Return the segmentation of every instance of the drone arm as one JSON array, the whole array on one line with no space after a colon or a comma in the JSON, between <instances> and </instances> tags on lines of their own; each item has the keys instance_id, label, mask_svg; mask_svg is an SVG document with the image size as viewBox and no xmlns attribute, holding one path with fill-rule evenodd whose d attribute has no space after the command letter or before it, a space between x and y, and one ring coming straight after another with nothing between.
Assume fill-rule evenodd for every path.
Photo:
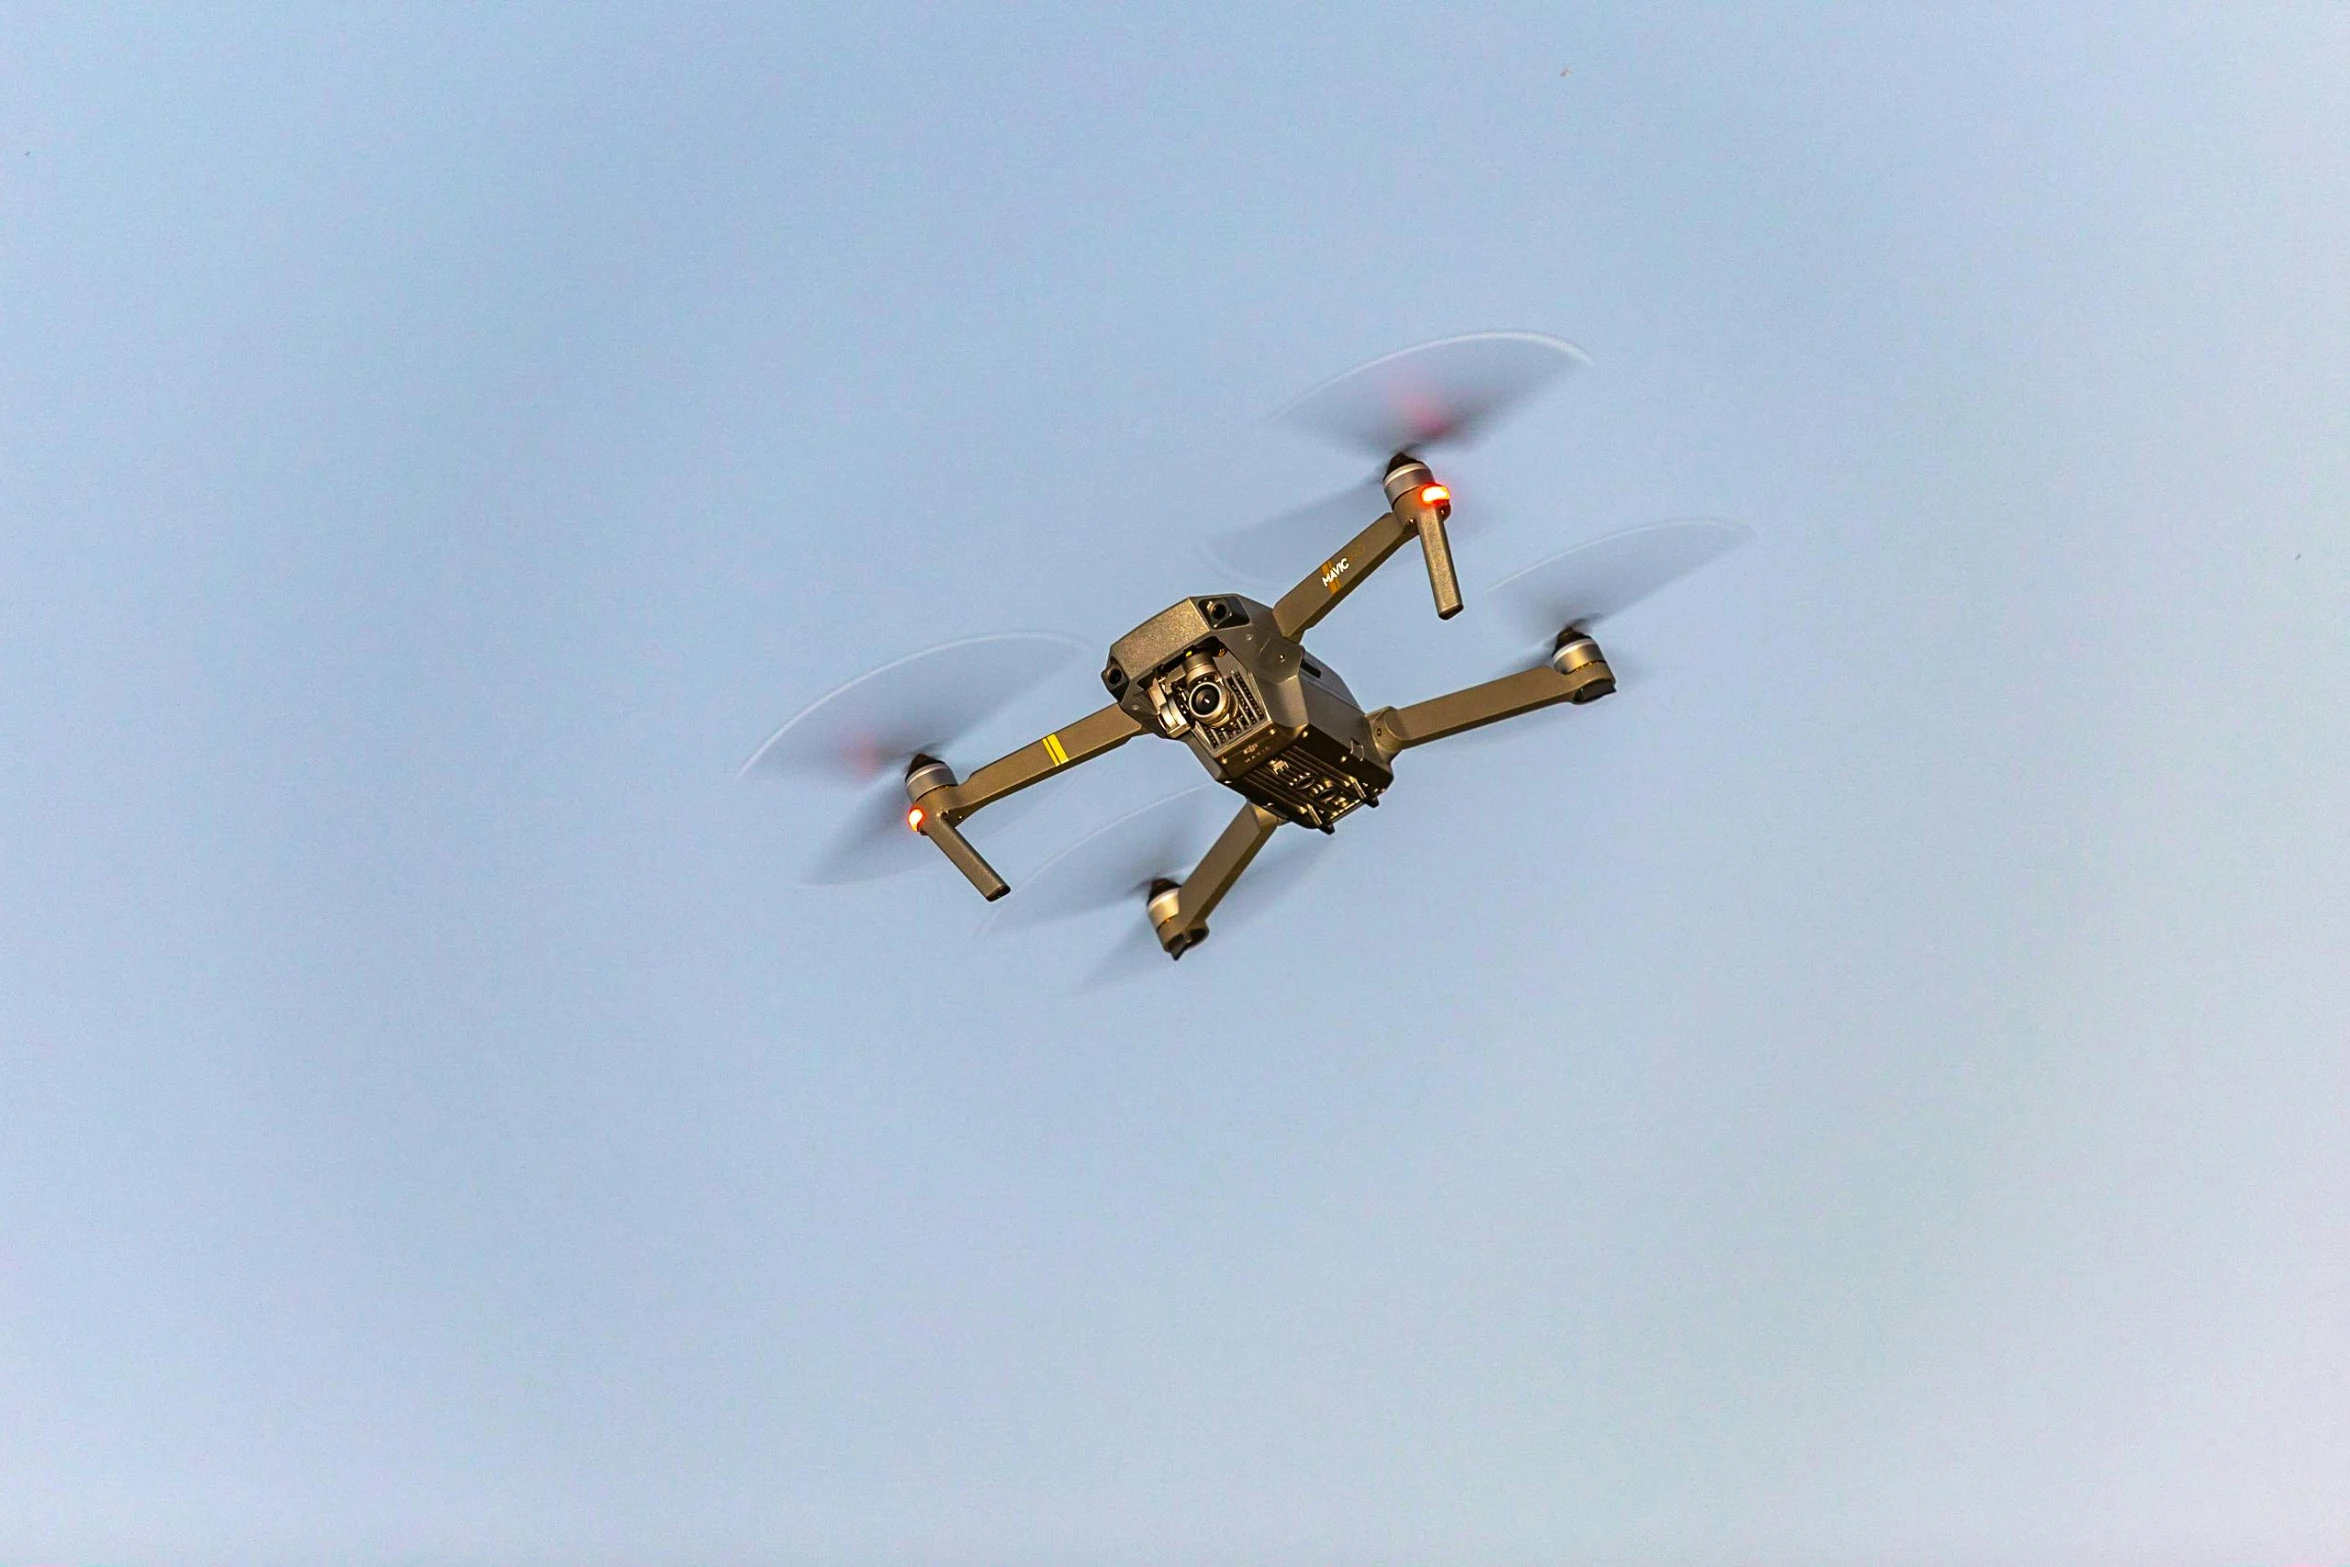
<instances>
[{"instance_id":1,"label":"drone arm","mask_svg":"<svg viewBox=\"0 0 2350 1567\"><path fill-rule=\"evenodd\" d=\"M1382 708L1370 715L1375 745L1390 758L1400 751L1564 702L1589 702L1614 690L1614 674L1593 647L1593 656L1563 673L1550 663L1402 708Z\"/></svg>"},{"instance_id":2,"label":"drone arm","mask_svg":"<svg viewBox=\"0 0 2350 1567\"><path fill-rule=\"evenodd\" d=\"M1161 945L1174 957L1206 937L1208 918L1281 824L1282 819L1252 802L1243 807L1174 894L1174 906L1164 919L1153 918ZM1154 902L1154 915L1161 907Z\"/></svg>"},{"instance_id":3,"label":"drone arm","mask_svg":"<svg viewBox=\"0 0 2350 1567\"><path fill-rule=\"evenodd\" d=\"M1145 725L1114 703L976 770L968 779L915 803L930 807L932 814L958 824L985 806L1115 748L1145 731Z\"/></svg>"},{"instance_id":4,"label":"drone arm","mask_svg":"<svg viewBox=\"0 0 2350 1567\"><path fill-rule=\"evenodd\" d=\"M960 832L959 824L984 806L1112 749L1143 731L1143 725L1113 704L979 769L967 780L958 784L944 763L920 756L908 774L909 826L932 840L984 897L991 901L1006 895L1010 887Z\"/></svg>"},{"instance_id":5,"label":"drone arm","mask_svg":"<svg viewBox=\"0 0 2350 1567\"><path fill-rule=\"evenodd\" d=\"M1282 636L1295 640L1323 618L1377 568L1414 536L1413 529L1390 512L1373 521L1343 548L1281 598L1274 608L1276 626Z\"/></svg>"}]
</instances>

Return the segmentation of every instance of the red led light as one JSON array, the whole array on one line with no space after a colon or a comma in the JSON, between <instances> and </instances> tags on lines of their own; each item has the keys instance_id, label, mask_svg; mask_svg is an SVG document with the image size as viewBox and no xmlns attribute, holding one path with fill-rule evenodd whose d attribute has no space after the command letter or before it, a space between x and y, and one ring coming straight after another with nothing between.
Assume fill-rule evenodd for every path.
<instances>
[{"instance_id":1,"label":"red led light","mask_svg":"<svg viewBox=\"0 0 2350 1567\"><path fill-rule=\"evenodd\" d=\"M1419 498L1424 505L1434 508L1448 504L1451 499L1449 489L1439 484L1431 484L1421 487Z\"/></svg>"},{"instance_id":2,"label":"red led light","mask_svg":"<svg viewBox=\"0 0 2350 1567\"><path fill-rule=\"evenodd\" d=\"M926 816L922 808L914 805L907 813L906 818L907 824L910 830L917 833L921 833Z\"/></svg>"}]
</instances>

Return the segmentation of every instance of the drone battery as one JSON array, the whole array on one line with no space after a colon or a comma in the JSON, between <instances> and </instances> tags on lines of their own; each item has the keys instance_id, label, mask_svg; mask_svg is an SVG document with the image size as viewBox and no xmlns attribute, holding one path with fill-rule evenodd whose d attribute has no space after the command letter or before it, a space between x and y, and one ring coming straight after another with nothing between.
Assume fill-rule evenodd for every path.
<instances>
[{"instance_id":1,"label":"drone battery","mask_svg":"<svg viewBox=\"0 0 2350 1567\"><path fill-rule=\"evenodd\" d=\"M1335 737L1311 730L1230 781L1239 792L1294 823L1327 829L1358 806L1373 804L1386 781L1373 768L1365 768Z\"/></svg>"}]
</instances>

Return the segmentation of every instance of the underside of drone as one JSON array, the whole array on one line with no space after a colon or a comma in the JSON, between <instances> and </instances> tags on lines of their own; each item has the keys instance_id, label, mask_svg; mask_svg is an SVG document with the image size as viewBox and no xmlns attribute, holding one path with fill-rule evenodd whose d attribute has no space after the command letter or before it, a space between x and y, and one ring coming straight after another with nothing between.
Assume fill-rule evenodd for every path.
<instances>
[{"instance_id":1,"label":"underside of drone","mask_svg":"<svg viewBox=\"0 0 2350 1567\"><path fill-rule=\"evenodd\" d=\"M1374 494L1370 486L1213 542L1209 554L1220 561L1327 530L1343 509L1384 508L1270 606L1235 591L1181 599L1114 641L1099 677L1109 703L959 778L940 753L960 730L1065 661L1069 645L1054 637L985 638L933 650L840 688L787 723L747 765L901 783L889 828L870 802L814 879L844 880L903 856L879 854L878 830L929 841L991 902L1012 890L962 830L976 814L1143 735L1180 743L1240 805L1228 825L1190 866L1155 865L1140 886L1127 883L1163 953L1177 958L1207 938L1210 916L1282 826L1332 831L1357 808L1378 806L1403 750L1556 705L1590 703L1616 690L1616 673L1590 631L1595 623L1743 541L1745 529L1712 520L1653 524L1565 552L1497 585L1494 595L1539 648L1526 668L1425 701L1366 710L1336 671L1305 648L1306 634L1406 545L1418 541L1437 615L1447 620L1463 608L1447 527L1454 500L1420 453L1429 446L1464 441L1582 360L1569 344L1527 333L1485 333L1407 349L1332 380L1284 412L1284 419L1386 454Z\"/></svg>"}]
</instances>

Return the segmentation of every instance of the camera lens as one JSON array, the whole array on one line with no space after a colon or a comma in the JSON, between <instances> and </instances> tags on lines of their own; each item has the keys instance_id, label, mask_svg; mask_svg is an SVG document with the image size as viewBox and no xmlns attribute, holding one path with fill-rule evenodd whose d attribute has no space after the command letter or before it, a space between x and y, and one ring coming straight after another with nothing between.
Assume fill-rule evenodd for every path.
<instances>
[{"instance_id":1,"label":"camera lens","mask_svg":"<svg viewBox=\"0 0 2350 1567\"><path fill-rule=\"evenodd\" d=\"M1229 708L1228 694L1221 682L1213 679L1199 680L1191 685L1185 696L1185 704L1192 717L1199 722L1212 724L1222 720Z\"/></svg>"}]
</instances>

